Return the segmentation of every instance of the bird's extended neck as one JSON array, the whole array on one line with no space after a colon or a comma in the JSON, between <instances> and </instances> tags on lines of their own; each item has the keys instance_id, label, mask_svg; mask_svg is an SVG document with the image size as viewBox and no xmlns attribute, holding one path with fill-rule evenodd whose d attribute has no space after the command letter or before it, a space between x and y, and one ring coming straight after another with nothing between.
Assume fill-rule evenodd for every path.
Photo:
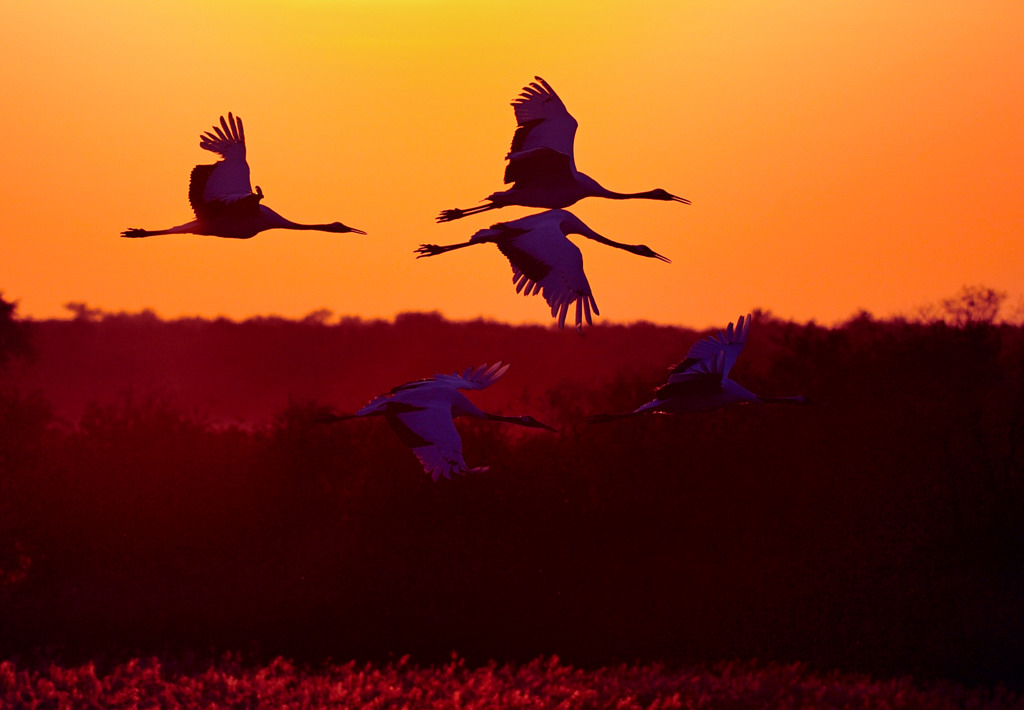
<instances>
[{"instance_id":1,"label":"bird's extended neck","mask_svg":"<svg viewBox=\"0 0 1024 710\"><path fill-rule=\"evenodd\" d=\"M602 187L602 194L598 196L610 199L624 200L629 199L657 199L654 195L654 191L648 191L628 193L613 191Z\"/></svg>"},{"instance_id":2,"label":"bird's extended neck","mask_svg":"<svg viewBox=\"0 0 1024 710\"><path fill-rule=\"evenodd\" d=\"M544 429L553 432L558 431L553 427L539 421L530 415L512 416L507 416L487 414L486 418L493 421L499 421L516 424L524 427Z\"/></svg>"},{"instance_id":3,"label":"bird's extended neck","mask_svg":"<svg viewBox=\"0 0 1024 710\"><path fill-rule=\"evenodd\" d=\"M497 421L518 424L523 424L523 418L519 416L508 416L493 414L486 414L486 419L493 421Z\"/></svg>"},{"instance_id":4,"label":"bird's extended neck","mask_svg":"<svg viewBox=\"0 0 1024 710\"><path fill-rule=\"evenodd\" d=\"M342 233L351 232L359 234L366 234L364 231L350 227L338 222L323 224L311 224L297 223L282 216L264 205L260 206L261 217L265 225L264 229L271 229L275 228L295 230L316 231L321 231L333 233Z\"/></svg>"},{"instance_id":5,"label":"bird's extended neck","mask_svg":"<svg viewBox=\"0 0 1024 710\"><path fill-rule=\"evenodd\" d=\"M645 245L636 245L617 242L595 232L577 219L563 221L562 228L564 234L576 233L590 239L609 246L624 250L637 255L653 258L670 263L670 259L655 252Z\"/></svg>"},{"instance_id":6,"label":"bird's extended neck","mask_svg":"<svg viewBox=\"0 0 1024 710\"><path fill-rule=\"evenodd\" d=\"M307 225L294 222L284 217L265 205L260 205L260 212L263 220L268 226L268 228L277 228L297 230L314 230L322 227L325 225Z\"/></svg>"},{"instance_id":7,"label":"bird's extended neck","mask_svg":"<svg viewBox=\"0 0 1024 710\"><path fill-rule=\"evenodd\" d=\"M757 400L763 403L774 404L807 404L808 402L805 396L801 395L791 396L770 396L758 395Z\"/></svg>"},{"instance_id":8,"label":"bird's extended neck","mask_svg":"<svg viewBox=\"0 0 1024 710\"><path fill-rule=\"evenodd\" d=\"M640 192L620 192L609 190L591 179L587 183L587 190L589 195L617 200L638 199L647 199L663 201L674 201L686 204L691 204L690 200L672 194L663 189L659 188Z\"/></svg>"}]
</instances>

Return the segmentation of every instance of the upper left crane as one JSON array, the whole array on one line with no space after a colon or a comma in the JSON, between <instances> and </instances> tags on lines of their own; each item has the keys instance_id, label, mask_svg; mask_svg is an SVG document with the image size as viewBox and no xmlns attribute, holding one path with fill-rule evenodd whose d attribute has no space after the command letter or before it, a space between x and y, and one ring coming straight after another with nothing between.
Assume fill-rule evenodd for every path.
<instances>
[{"instance_id":1,"label":"upper left crane","mask_svg":"<svg viewBox=\"0 0 1024 710\"><path fill-rule=\"evenodd\" d=\"M210 165L197 165L192 169L189 187L189 200L196 218L188 223L161 230L130 228L121 233L121 237L134 238L187 233L237 239L248 239L265 230L274 229L311 230L338 233L367 234L363 231L338 222L324 224L305 224L293 222L260 203L264 196L258 185L253 193L250 181L250 171L247 163L243 121L229 113L227 119L220 117L220 125L202 134L199 147L221 155L222 160Z\"/></svg>"}]
</instances>

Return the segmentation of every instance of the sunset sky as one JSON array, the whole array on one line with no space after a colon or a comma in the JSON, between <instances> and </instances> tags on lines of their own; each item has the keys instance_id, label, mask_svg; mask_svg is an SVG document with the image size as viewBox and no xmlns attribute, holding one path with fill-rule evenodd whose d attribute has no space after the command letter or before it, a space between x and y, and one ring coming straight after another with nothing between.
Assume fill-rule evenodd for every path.
<instances>
[{"instance_id":1,"label":"sunset sky","mask_svg":"<svg viewBox=\"0 0 1024 710\"><path fill-rule=\"evenodd\" d=\"M2 79L0 198L3 214L0 290L26 317L67 317L65 303L76 300L107 311L153 310L161 316L302 316L318 308L370 318L434 309L454 319L485 317L514 322L551 323L543 300L515 295L508 262L489 244L417 261L417 244L464 242L475 230L536 211L513 207L440 225L433 220L440 209L472 206L499 188L515 121L509 103L536 73L549 81L578 121L576 164L611 190L636 191L662 187L694 204L587 199L569 208L596 231L620 242L645 243L674 261L667 265L577 238L601 315L595 322L650 321L706 328L760 307L786 318L836 323L864 308L878 316L908 315L976 283L1007 292L1010 309L1024 297L1024 2L945 0L814 2L535 0L493 3L470 0L179 0L169 3L129 0L0 0L0 75ZM117 236L124 227L165 228L191 220L186 191L191 167L217 158L198 147L198 136L229 110L244 118L252 179L266 194L265 204L297 222L342 222L368 231L368 236L276 230L242 241L186 235L129 240Z\"/></svg>"}]
</instances>

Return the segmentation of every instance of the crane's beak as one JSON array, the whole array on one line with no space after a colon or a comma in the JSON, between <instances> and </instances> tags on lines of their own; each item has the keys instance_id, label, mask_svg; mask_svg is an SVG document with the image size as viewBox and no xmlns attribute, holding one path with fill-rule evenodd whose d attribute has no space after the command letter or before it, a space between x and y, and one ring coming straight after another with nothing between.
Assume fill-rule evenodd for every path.
<instances>
[{"instance_id":1,"label":"crane's beak","mask_svg":"<svg viewBox=\"0 0 1024 710\"><path fill-rule=\"evenodd\" d=\"M676 201L688 205L692 204L690 200L679 196L672 195L671 198L672 201Z\"/></svg>"},{"instance_id":2,"label":"crane's beak","mask_svg":"<svg viewBox=\"0 0 1024 710\"><path fill-rule=\"evenodd\" d=\"M652 257L660 260L666 263L671 263L671 259L660 254L656 253L654 253Z\"/></svg>"},{"instance_id":3,"label":"crane's beak","mask_svg":"<svg viewBox=\"0 0 1024 710\"><path fill-rule=\"evenodd\" d=\"M352 233L361 234L359 235L364 235L368 234L365 231L355 228L350 227L349 230Z\"/></svg>"}]
</instances>

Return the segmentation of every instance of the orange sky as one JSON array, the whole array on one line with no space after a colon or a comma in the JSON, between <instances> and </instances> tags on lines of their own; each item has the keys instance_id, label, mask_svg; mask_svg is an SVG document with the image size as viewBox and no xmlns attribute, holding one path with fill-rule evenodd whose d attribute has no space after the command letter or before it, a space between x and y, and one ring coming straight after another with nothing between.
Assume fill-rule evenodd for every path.
<instances>
[{"instance_id":1,"label":"orange sky","mask_svg":"<svg viewBox=\"0 0 1024 710\"><path fill-rule=\"evenodd\" d=\"M401 0L102 1L0 1L0 74L2 82L0 197L4 217L0 288L25 317L64 317L69 300L112 311L154 309L161 317L276 314L295 318L322 307L344 316L389 317L406 310L439 310L450 317L550 323L543 300L515 295L507 262L489 245L417 261L411 252L420 242L459 243L480 228L534 211L512 207L442 225L433 223L439 209L470 206L501 187L505 156L515 124L509 102L535 73L550 81L579 122L577 165L612 190L637 191L660 187L693 200L692 206L658 202L585 200L570 209L597 231L619 242L645 243L674 260L670 266L577 238L604 321L720 325L757 306L788 318L835 323L864 308L877 315L910 314L973 283L1007 291L1011 308L1024 296L1024 4L1013 1L694 2ZM367 237L270 230L244 242L186 235L125 241L117 236L126 227L164 228L190 220L186 187L191 166L215 159L198 148L198 135L229 110L244 118L253 183L263 187L268 205L298 222L342 221L370 232Z\"/></svg>"}]
</instances>

